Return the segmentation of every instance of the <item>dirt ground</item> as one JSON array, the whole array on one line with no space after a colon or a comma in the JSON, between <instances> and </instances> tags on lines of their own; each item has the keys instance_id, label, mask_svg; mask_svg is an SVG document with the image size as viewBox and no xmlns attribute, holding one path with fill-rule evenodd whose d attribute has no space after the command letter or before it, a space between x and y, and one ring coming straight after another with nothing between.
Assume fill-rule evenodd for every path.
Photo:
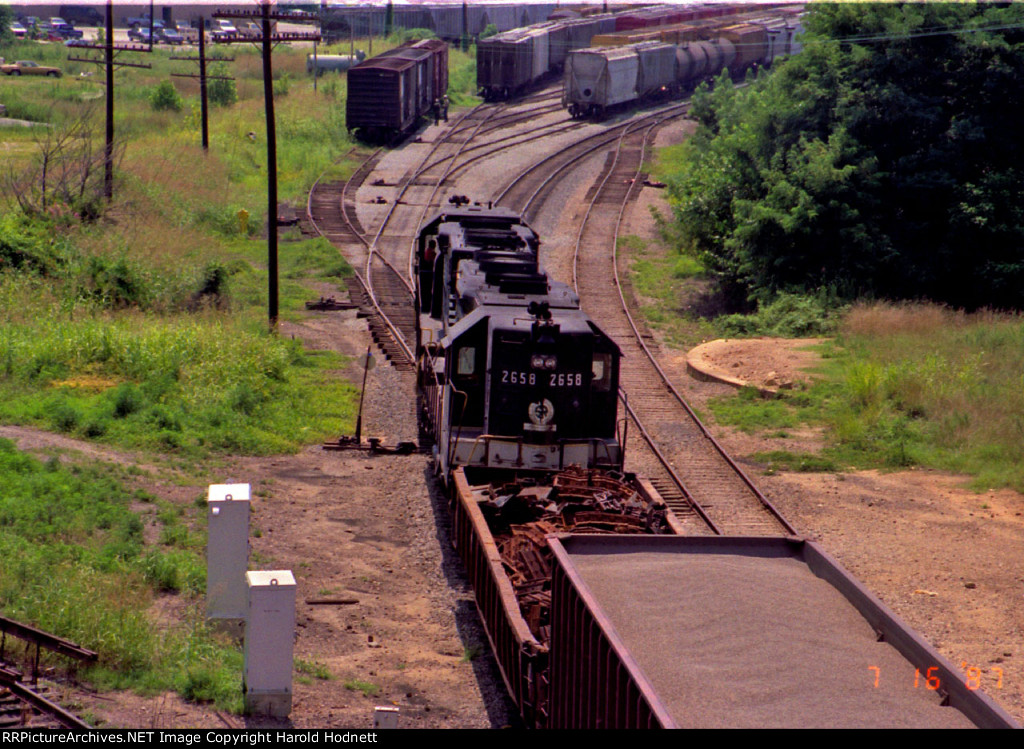
<instances>
[{"instance_id":1,"label":"dirt ground","mask_svg":"<svg viewBox=\"0 0 1024 749\"><path fill-rule=\"evenodd\" d=\"M79 708L111 727L156 728L288 725L296 727L370 727L374 705L399 706L402 727L498 727L517 723L476 618L472 597L450 545L446 504L433 486L428 456L374 456L309 448L296 455L231 460L210 482L252 484L252 569L291 569L297 580L297 671L291 720L276 722L229 715L167 695L146 699L127 693L74 696ZM767 495L806 537L819 543L957 667L979 669L982 688L1019 720L1024 719L1024 497L1014 491L971 492L961 477L929 471L769 474L744 456L771 449L816 450L822 436L808 429L786 439L757 437L722 428L712 429ZM797 381L813 361L811 352L789 357L790 344L763 340L714 349L709 358L726 373L755 383ZM383 435L389 444L415 434L409 385L388 367L378 367L369 376L364 435ZM366 327L349 312L319 312L283 330L314 347L328 347L356 357L367 348ZM66 456L142 463L138 458L29 429L4 427L0 433L30 450L59 450ZM686 352L664 352L664 363L681 389L704 414L708 398L730 391L730 385L693 379L686 371ZM180 477L155 468L142 480L149 491L189 506L206 489L197 482L183 486ZM654 236L647 205L662 199L657 191L644 190L631 233ZM165 619L184 609L174 596L154 604L153 616ZM860 673L837 675L871 688L875 673L868 662ZM307 601L327 597L355 601L346 605L316 605ZM343 374L357 382L362 373L353 368ZM323 666L330 679L312 674Z\"/></svg>"}]
</instances>

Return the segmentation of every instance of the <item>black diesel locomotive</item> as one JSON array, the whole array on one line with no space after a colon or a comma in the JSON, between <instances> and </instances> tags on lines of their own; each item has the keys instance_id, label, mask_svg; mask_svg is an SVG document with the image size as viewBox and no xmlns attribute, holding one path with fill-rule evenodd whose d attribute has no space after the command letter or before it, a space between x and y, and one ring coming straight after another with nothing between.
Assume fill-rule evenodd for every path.
<instances>
[{"instance_id":1,"label":"black diesel locomotive","mask_svg":"<svg viewBox=\"0 0 1024 749\"><path fill-rule=\"evenodd\" d=\"M551 471L573 465L622 469L623 456L617 412L620 349L580 308L578 295L565 284L552 281L538 264L539 239L516 213L503 209L465 207L440 213L421 228L416 251L419 377L427 423L433 434L438 470L447 479L453 468Z\"/></svg>"}]
</instances>

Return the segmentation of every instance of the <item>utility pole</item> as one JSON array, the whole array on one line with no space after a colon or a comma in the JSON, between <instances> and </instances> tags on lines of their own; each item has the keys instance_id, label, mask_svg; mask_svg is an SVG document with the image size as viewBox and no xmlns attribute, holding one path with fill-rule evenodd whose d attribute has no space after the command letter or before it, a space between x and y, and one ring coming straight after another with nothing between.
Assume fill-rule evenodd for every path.
<instances>
[{"instance_id":1,"label":"utility pole","mask_svg":"<svg viewBox=\"0 0 1024 749\"><path fill-rule=\"evenodd\" d=\"M172 73L171 76L178 77L199 78L200 86L202 147L207 153L209 149L208 106L208 91L207 82L210 78L217 80L235 80L231 76L208 76L206 68L207 62L231 62L235 58L219 57L207 58L205 51L205 17L199 16L199 57L170 56L172 60L199 61L199 75L189 74Z\"/></svg>"},{"instance_id":2,"label":"utility pole","mask_svg":"<svg viewBox=\"0 0 1024 749\"><path fill-rule=\"evenodd\" d=\"M150 64L115 62L116 52L152 52L152 36L148 46L136 45L115 45L113 41L114 32L113 17L113 0L107 0L105 40L103 44L76 43L71 49L94 49L103 51L103 57L76 57L69 53L68 60L105 65L106 101L106 115L104 165L104 196L109 202L113 195L114 119L114 74L115 66L145 68L151 68Z\"/></svg>"},{"instance_id":3,"label":"utility pole","mask_svg":"<svg viewBox=\"0 0 1024 749\"><path fill-rule=\"evenodd\" d=\"M259 11L218 11L213 14L216 18L257 19L261 20L261 38L247 38L237 34L214 38L215 43L259 43L262 49L267 144L268 242L268 316L271 331L276 332L278 320L278 253L277 156L273 88L272 49L275 44L286 41L318 41L321 33L278 33L272 27L272 21L282 20L299 21L316 21L316 14L293 12L271 12L272 0L261 0Z\"/></svg>"}]
</instances>

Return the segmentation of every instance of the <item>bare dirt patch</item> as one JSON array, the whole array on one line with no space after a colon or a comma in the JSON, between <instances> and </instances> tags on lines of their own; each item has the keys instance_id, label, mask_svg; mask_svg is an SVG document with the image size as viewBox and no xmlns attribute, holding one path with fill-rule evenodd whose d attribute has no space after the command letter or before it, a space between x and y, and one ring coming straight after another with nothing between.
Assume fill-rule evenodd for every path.
<instances>
[{"instance_id":1,"label":"bare dirt patch","mask_svg":"<svg viewBox=\"0 0 1024 749\"><path fill-rule=\"evenodd\" d=\"M820 364L820 356L812 349L824 339L804 339L756 338L752 339L718 339L698 346L687 353L687 362L691 372L740 387L748 386L771 392L797 387L813 380L811 370Z\"/></svg>"}]
</instances>

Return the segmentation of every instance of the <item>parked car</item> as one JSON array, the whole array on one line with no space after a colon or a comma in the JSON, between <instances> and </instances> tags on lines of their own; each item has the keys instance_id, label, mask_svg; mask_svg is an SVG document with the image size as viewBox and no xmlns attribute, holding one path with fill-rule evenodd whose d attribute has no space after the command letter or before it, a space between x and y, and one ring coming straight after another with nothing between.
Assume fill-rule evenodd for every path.
<instances>
[{"instance_id":1,"label":"parked car","mask_svg":"<svg viewBox=\"0 0 1024 749\"><path fill-rule=\"evenodd\" d=\"M162 28L154 29L153 33L154 39L154 43L160 43L182 45L185 43L185 39L176 29L166 27Z\"/></svg>"},{"instance_id":2,"label":"parked car","mask_svg":"<svg viewBox=\"0 0 1024 749\"><path fill-rule=\"evenodd\" d=\"M58 23L54 22L61 19L51 19L51 29L65 39L79 39L83 38L83 32L79 29L75 29L71 24L65 23Z\"/></svg>"},{"instance_id":3,"label":"parked car","mask_svg":"<svg viewBox=\"0 0 1024 749\"><path fill-rule=\"evenodd\" d=\"M25 38L28 32L25 26L17 22L11 23L10 29L16 38Z\"/></svg>"},{"instance_id":4,"label":"parked car","mask_svg":"<svg viewBox=\"0 0 1024 749\"><path fill-rule=\"evenodd\" d=\"M0 65L0 73L17 76L26 75L33 75L53 77L58 77L62 75L61 70L55 67L42 66L33 61L23 60L8 64Z\"/></svg>"},{"instance_id":5,"label":"parked car","mask_svg":"<svg viewBox=\"0 0 1024 749\"><path fill-rule=\"evenodd\" d=\"M261 26L253 22L248 21L239 24L237 27L237 33L243 37L252 38L257 38L262 37L262 30Z\"/></svg>"},{"instance_id":6,"label":"parked car","mask_svg":"<svg viewBox=\"0 0 1024 749\"><path fill-rule=\"evenodd\" d=\"M232 23L226 19L214 19L210 26L211 32L211 37L214 39L238 35L238 31Z\"/></svg>"},{"instance_id":7,"label":"parked car","mask_svg":"<svg viewBox=\"0 0 1024 749\"><path fill-rule=\"evenodd\" d=\"M150 30L148 26L135 26L128 30L128 36L129 40L137 41L144 44L152 44L150 36Z\"/></svg>"},{"instance_id":8,"label":"parked car","mask_svg":"<svg viewBox=\"0 0 1024 749\"><path fill-rule=\"evenodd\" d=\"M179 21L174 24L173 27L183 38L187 42L193 42L198 41L198 37L199 33L198 29L185 22Z\"/></svg>"}]
</instances>

